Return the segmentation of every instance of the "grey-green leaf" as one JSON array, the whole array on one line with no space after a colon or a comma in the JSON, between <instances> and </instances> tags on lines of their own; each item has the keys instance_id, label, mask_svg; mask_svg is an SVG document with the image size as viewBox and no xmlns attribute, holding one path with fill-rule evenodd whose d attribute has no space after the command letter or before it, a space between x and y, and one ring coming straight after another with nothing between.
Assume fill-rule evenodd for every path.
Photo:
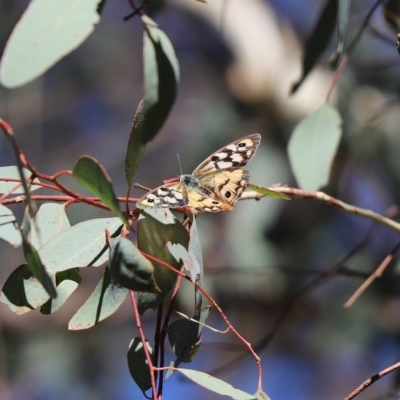
<instances>
[{"instance_id":1,"label":"grey-green leaf","mask_svg":"<svg viewBox=\"0 0 400 400\"><path fill-rule=\"evenodd\" d=\"M0 204L0 238L8 242L15 247L19 247L22 243L22 238L21 233L17 227L16 219L12 211L8 208Z\"/></svg>"},{"instance_id":2,"label":"grey-green leaf","mask_svg":"<svg viewBox=\"0 0 400 400\"><path fill-rule=\"evenodd\" d=\"M130 135L125 163L125 172L128 185L131 188L132 181L147 143L153 139L159 131L165 122L175 101L178 89L179 75L179 65L172 45L169 39L156 23L147 16L143 14L142 19L144 26L144 47L143 51L144 75L144 96L137 109Z\"/></svg>"},{"instance_id":3,"label":"grey-green leaf","mask_svg":"<svg viewBox=\"0 0 400 400\"><path fill-rule=\"evenodd\" d=\"M77 0L65 1L43 0L32 0L22 17L15 27L6 45L0 67L0 81L5 87L12 88L22 85L38 77L63 57L79 46L93 31L100 18L97 10L100 0Z\"/></svg>"},{"instance_id":4,"label":"grey-green leaf","mask_svg":"<svg viewBox=\"0 0 400 400\"><path fill-rule=\"evenodd\" d=\"M70 330L81 330L89 328L113 314L118 309L129 293L129 290L125 288L116 287L112 282L111 276L108 268L105 268L102 278L89 298L75 314L70 321L68 326Z\"/></svg>"},{"instance_id":5,"label":"grey-green leaf","mask_svg":"<svg viewBox=\"0 0 400 400\"><path fill-rule=\"evenodd\" d=\"M103 166L95 159L89 156L81 156L75 165L73 171L73 176L84 186L96 196L105 204L107 205L114 214L121 218L124 224L128 223L123 213L120 211L118 202L115 195L112 187L111 180Z\"/></svg>"},{"instance_id":6,"label":"grey-green leaf","mask_svg":"<svg viewBox=\"0 0 400 400\"><path fill-rule=\"evenodd\" d=\"M14 188L18 185L21 180L19 171L17 166L9 166L5 167L0 167L0 177L2 180L0 183L0 193L6 193ZM13 194L25 194L25 190L21 183L18 188L12 191ZM26 180L28 180L32 175L30 171L25 168L22 168L23 173ZM28 186L31 192L38 189L42 187L39 185L32 184ZM40 182L37 177L32 181L37 183ZM4 179L11 179L14 181L3 181ZM14 180L20 181L18 183Z\"/></svg>"},{"instance_id":7,"label":"grey-green leaf","mask_svg":"<svg viewBox=\"0 0 400 400\"><path fill-rule=\"evenodd\" d=\"M191 380L201 386L202 386L211 391L217 393L221 395L229 396L233 399L238 400L257 400L256 396L252 395L235 388L231 385L221 380L203 372L198 371L189 369L179 368L177 370Z\"/></svg>"},{"instance_id":8,"label":"grey-green leaf","mask_svg":"<svg viewBox=\"0 0 400 400\"><path fill-rule=\"evenodd\" d=\"M337 110L327 104L324 104L296 126L289 141L288 148L288 153L291 166L299 186L303 189L310 190L317 190L328 183L332 164L334 158L342 135L341 124L342 120Z\"/></svg>"},{"instance_id":9,"label":"grey-green leaf","mask_svg":"<svg viewBox=\"0 0 400 400\"><path fill-rule=\"evenodd\" d=\"M131 290L152 293L159 293L160 291L154 278L154 268L151 262L142 255L138 249L127 238L117 238L110 241L109 258L109 265L111 276L116 283L121 286Z\"/></svg>"},{"instance_id":10,"label":"grey-green leaf","mask_svg":"<svg viewBox=\"0 0 400 400\"><path fill-rule=\"evenodd\" d=\"M143 392L151 388L151 377L148 362L146 358L142 342L140 338L136 337L130 342L128 351L127 356L128 365L130 373L132 377L136 383ZM146 340L146 346L151 356L153 354L152 349Z\"/></svg>"},{"instance_id":11,"label":"grey-green leaf","mask_svg":"<svg viewBox=\"0 0 400 400\"><path fill-rule=\"evenodd\" d=\"M272 189L267 188L253 184L248 184L248 189L250 189L267 197L281 199L287 200L291 200L291 198L285 194L283 193L278 192Z\"/></svg>"}]
</instances>

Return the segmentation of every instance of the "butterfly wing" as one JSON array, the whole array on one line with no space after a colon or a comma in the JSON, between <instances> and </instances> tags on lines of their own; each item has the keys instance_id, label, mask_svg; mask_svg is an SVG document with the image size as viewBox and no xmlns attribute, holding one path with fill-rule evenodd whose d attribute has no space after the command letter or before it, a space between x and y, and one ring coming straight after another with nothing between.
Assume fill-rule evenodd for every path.
<instances>
[{"instance_id":1,"label":"butterfly wing","mask_svg":"<svg viewBox=\"0 0 400 400\"><path fill-rule=\"evenodd\" d=\"M137 208L169 208L182 207L188 205L188 197L186 189L180 182L174 182L159 187L148 192L148 193L138 200L136 204Z\"/></svg>"},{"instance_id":2,"label":"butterfly wing","mask_svg":"<svg viewBox=\"0 0 400 400\"><path fill-rule=\"evenodd\" d=\"M261 141L261 134L252 134L235 141L219 150L210 156L193 171L194 176L199 177L222 170L223 171L239 169L245 166L251 159L254 155Z\"/></svg>"},{"instance_id":3,"label":"butterfly wing","mask_svg":"<svg viewBox=\"0 0 400 400\"><path fill-rule=\"evenodd\" d=\"M231 211L233 207L228 203L223 202L219 199L213 197L209 197L197 191L190 189L187 190L188 198L188 202L187 206L192 208L200 212L210 212Z\"/></svg>"}]
</instances>

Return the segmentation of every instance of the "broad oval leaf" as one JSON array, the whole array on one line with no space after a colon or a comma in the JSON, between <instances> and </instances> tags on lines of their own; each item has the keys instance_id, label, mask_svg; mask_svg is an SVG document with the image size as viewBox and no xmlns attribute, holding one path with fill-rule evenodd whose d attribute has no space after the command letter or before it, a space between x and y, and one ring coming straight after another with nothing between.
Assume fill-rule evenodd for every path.
<instances>
[{"instance_id":1,"label":"broad oval leaf","mask_svg":"<svg viewBox=\"0 0 400 400\"><path fill-rule=\"evenodd\" d=\"M332 163L340 141L342 132L341 127L341 118L337 110L327 104L323 104L320 108L299 123L295 128L289 141L288 148L289 161L299 186L303 189L312 190L317 190L328 183Z\"/></svg>"},{"instance_id":2,"label":"broad oval leaf","mask_svg":"<svg viewBox=\"0 0 400 400\"><path fill-rule=\"evenodd\" d=\"M115 195L112 187L111 180L103 166L98 161L92 157L86 156L82 156L75 165L73 171L73 176L84 186L96 196L105 204L110 208L110 210L122 220L125 225L127 221L123 213L120 211L118 202Z\"/></svg>"},{"instance_id":3,"label":"broad oval leaf","mask_svg":"<svg viewBox=\"0 0 400 400\"><path fill-rule=\"evenodd\" d=\"M102 278L89 298L75 314L70 321L68 327L71 330L81 330L90 328L99 322L112 315L118 309L129 293L129 289L116 287L112 282L109 268L105 268Z\"/></svg>"},{"instance_id":4,"label":"broad oval leaf","mask_svg":"<svg viewBox=\"0 0 400 400\"><path fill-rule=\"evenodd\" d=\"M135 291L154 293L159 293L160 289L158 288L154 278L154 268L151 262L143 256L137 248L127 238L117 238L110 241L109 258L109 266L112 279L121 286L129 289Z\"/></svg>"},{"instance_id":5,"label":"broad oval leaf","mask_svg":"<svg viewBox=\"0 0 400 400\"><path fill-rule=\"evenodd\" d=\"M20 230L17 228L16 219L12 211L8 208L0 204L0 238L6 241L15 247L19 247L22 243L22 238Z\"/></svg>"},{"instance_id":6,"label":"broad oval leaf","mask_svg":"<svg viewBox=\"0 0 400 400\"><path fill-rule=\"evenodd\" d=\"M144 26L144 46L143 50L144 84L144 97L138 106L131 131L126 155L125 166L125 173L129 189L131 187L132 181L144 151L146 144L154 138L164 124L175 101L178 89L179 75L179 65L172 44L164 32L160 29L156 23L147 16L143 14L142 19Z\"/></svg>"},{"instance_id":7,"label":"broad oval leaf","mask_svg":"<svg viewBox=\"0 0 400 400\"><path fill-rule=\"evenodd\" d=\"M120 218L113 218L105 218L85 221L75 225L51 238L44 246L39 249L39 254L48 271L53 274L62 271L78 267L86 267L90 265L99 266L108 260L108 251L106 247L105 232L106 229L113 233L121 228L121 223Z\"/></svg>"},{"instance_id":8,"label":"broad oval leaf","mask_svg":"<svg viewBox=\"0 0 400 400\"><path fill-rule=\"evenodd\" d=\"M44 203L39 209L35 217L35 220L37 229L32 229L30 239L30 241L37 250L50 240L53 236L70 228L70 224L63 205L54 203Z\"/></svg>"},{"instance_id":9,"label":"broad oval leaf","mask_svg":"<svg viewBox=\"0 0 400 400\"><path fill-rule=\"evenodd\" d=\"M9 166L5 167L0 167L0 193L5 193L11 190L13 194L25 194L24 188L21 182L19 171L17 166ZM31 172L25 168L22 168L23 173L26 180L28 180L31 176ZM32 191L42 188L38 185L33 184L29 186L29 190ZM33 182L40 182L36 177ZM7 179L11 179L14 181L7 181ZM18 189L12 190L14 188L18 186Z\"/></svg>"},{"instance_id":10,"label":"broad oval leaf","mask_svg":"<svg viewBox=\"0 0 400 400\"><path fill-rule=\"evenodd\" d=\"M22 85L38 77L63 57L79 46L92 32L100 19L97 8L101 0L32 0L20 20L15 27L6 45L0 67L0 81L5 87L12 88Z\"/></svg>"}]
</instances>

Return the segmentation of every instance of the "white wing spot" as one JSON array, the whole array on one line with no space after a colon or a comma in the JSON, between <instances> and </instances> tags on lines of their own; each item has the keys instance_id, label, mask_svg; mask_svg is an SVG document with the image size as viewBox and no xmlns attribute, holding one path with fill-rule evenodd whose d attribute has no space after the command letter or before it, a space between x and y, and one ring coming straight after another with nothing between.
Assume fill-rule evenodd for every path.
<instances>
[{"instance_id":1,"label":"white wing spot","mask_svg":"<svg viewBox=\"0 0 400 400\"><path fill-rule=\"evenodd\" d=\"M235 144L231 144L227 146L226 145L225 149L235 152L238 150L237 146Z\"/></svg>"},{"instance_id":2,"label":"white wing spot","mask_svg":"<svg viewBox=\"0 0 400 400\"><path fill-rule=\"evenodd\" d=\"M228 153L222 152L216 154L212 157L217 157L221 160L227 157L228 155Z\"/></svg>"},{"instance_id":3,"label":"white wing spot","mask_svg":"<svg viewBox=\"0 0 400 400\"><path fill-rule=\"evenodd\" d=\"M219 169L227 169L233 167L233 166L232 162L219 161L221 162L217 162L216 164Z\"/></svg>"},{"instance_id":4,"label":"white wing spot","mask_svg":"<svg viewBox=\"0 0 400 400\"><path fill-rule=\"evenodd\" d=\"M177 203L177 199L174 197L166 196L165 199L168 203L172 204L176 204Z\"/></svg>"},{"instance_id":5,"label":"white wing spot","mask_svg":"<svg viewBox=\"0 0 400 400\"><path fill-rule=\"evenodd\" d=\"M237 153L233 154L232 153L231 157L230 157L233 162L242 162L243 160L243 158L241 154Z\"/></svg>"},{"instance_id":6,"label":"white wing spot","mask_svg":"<svg viewBox=\"0 0 400 400\"><path fill-rule=\"evenodd\" d=\"M181 200L183 200L184 197L182 193L177 191L175 191L174 194L176 199Z\"/></svg>"}]
</instances>

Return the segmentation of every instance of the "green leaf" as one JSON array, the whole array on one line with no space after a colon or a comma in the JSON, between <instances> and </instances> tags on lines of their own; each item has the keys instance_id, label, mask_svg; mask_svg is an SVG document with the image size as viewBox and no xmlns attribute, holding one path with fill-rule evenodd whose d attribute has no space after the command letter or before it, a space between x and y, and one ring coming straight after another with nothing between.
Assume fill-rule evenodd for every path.
<instances>
[{"instance_id":1,"label":"green leaf","mask_svg":"<svg viewBox=\"0 0 400 400\"><path fill-rule=\"evenodd\" d=\"M132 181L147 143L153 139L159 131L165 122L174 103L177 94L179 78L179 65L172 44L168 38L155 22L143 14L142 19L144 26L144 47L143 52L144 74L144 96L137 109L130 135L125 163L125 173L129 189L131 187Z\"/></svg>"},{"instance_id":2,"label":"green leaf","mask_svg":"<svg viewBox=\"0 0 400 400\"><path fill-rule=\"evenodd\" d=\"M288 148L289 159L294 174L299 185L302 189L313 190L317 190L328 183L332 163L340 141L342 132L341 127L341 118L337 110L327 104L323 104L322 106L305 119L300 122L295 128L289 141Z\"/></svg>"},{"instance_id":3,"label":"green leaf","mask_svg":"<svg viewBox=\"0 0 400 400\"><path fill-rule=\"evenodd\" d=\"M20 175L17 166L10 166L6 167L0 167L0 193L5 193L11 190L17 186L19 182L7 182L6 179L12 179L20 181ZM18 188L12 191L13 194L25 194L24 188L21 184ZM30 171L25 168L22 168L23 173L26 180L30 179L32 175ZM41 186L32 184L28 186L31 192L38 189L42 188ZM37 183L40 182L38 178L35 178L33 181Z\"/></svg>"},{"instance_id":4,"label":"green leaf","mask_svg":"<svg viewBox=\"0 0 400 400\"><path fill-rule=\"evenodd\" d=\"M112 187L111 180L103 166L98 161L92 157L86 156L82 156L78 160L73 169L73 176L84 186L96 196L105 204L110 208L110 210L122 220L125 225L127 221L123 213L120 211L118 202L116 198Z\"/></svg>"},{"instance_id":5,"label":"green leaf","mask_svg":"<svg viewBox=\"0 0 400 400\"><path fill-rule=\"evenodd\" d=\"M306 44L303 57L302 74L298 81L292 85L291 94L294 94L308 75L315 65L323 52L329 43L335 26L338 8L338 0L328 0L323 10L313 31Z\"/></svg>"},{"instance_id":6,"label":"green leaf","mask_svg":"<svg viewBox=\"0 0 400 400\"><path fill-rule=\"evenodd\" d=\"M111 232L118 231L121 226L121 220L115 218L104 218L85 221L75 225L64 231L57 234L48 241L44 246L39 249L39 254L43 262L50 273L54 274L58 272L78 267L99 266L108 260L108 251L106 246L105 231L107 229Z\"/></svg>"},{"instance_id":7,"label":"green leaf","mask_svg":"<svg viewBox=\"0 0 400 400\"><path fill-rule=\"evenodd\" d=\"M29 270L36 279L42 284L44 288L50 296L50 297L55 298L57 294L53 284L43 265L38 253L34 247L30 243L24 239L23 242L23 250L26 262Z\"/></svg>"},{"instance_id":8,"label":"green leaf","mask_svg":"<svg viewBox=\"0 0 400 400\"><path fill-rule=\"evenodd\" d=\"M127 356L128 365L130 373L132 377L140 389L144 392L152 387L151 381L151 377L148 362L146 358L142 342L140 338L136 337L130 342L128 351ZM146 346L151 356L153 353L152 348L146 340Z\"/></svg>"},{"instance_id":9,"label":"green leaf","mask_svg":"<svg viewBox=\"0 0 400 400\"><path fill-rule=\"evenodd\" d=\"M0 81L5 87L12 88L22 85L38 77L62 58L80 45L93 31L100 18L97 10L98 4L102 2L98 0L77 0L65 1L43 0L32 0L20 20L15 27L7 43L3 56L0 68Z\"/></svg>"},{"instance_id":10,"label":"green leaf","mask_svg":"<svg viewBox=\"0 0 400 400\"><path fill-rule=\"evenodd\" d=\"M59 309L65 302L80 284L82 279L77 269L70 269L72 270L63 271L56 274L56 285L57 297L54 299L49 299L41 308L41 314L49 314L53 313Z\"/></svg>"},{"instance_id":11,"label":"green leaf","mask_svg":"<svg viewBox=\"0 0 400 400\"><path fill-rule=\"evenodd\" d=\"M182 225L180 221L175 218L169 210L150 210L142 211L138 223L137 238L139 250L167 263L178 270L182 267L182 262L176 260L165 245L169 242L173 244L180 243L184 248L188 249L189 239L189 235L186 229ZM153 262L154 268L154 276L161 293L157 294L139 293L138 303L140 313L143 314L145 310L149 308L156 309L159 305L173 288L177 278L177 274L159 263Z\"/></svg>"},{"instance_id":12,"label":"green leaf","mask_svg":"<svg viewBox=\"0 0 400 400\"><path fill-rule=\"evenodd\" d=\"M272 189L270 189L260 186L252 184L248 184L248 188L267 197L276 198L278 199L291 200L291 198L285 194L283 193L278 192Z\"/></svg>"},{"instance_id":13,"label":"green leaf","mask_svg":"<svg viewBox=\"0 0 400 400\"><path fill-rule=\"evenodd\" d=\"M199 385L204 387L209 390L218 394L228 396L236 400L257 400L256 396L252 395L235 388L231 385L208 374L199 371L188 369L178 368L177 370L191 380Z\"/></svg>"},{"instance_id":14,"label":"green leaf","mask_svg":"<svg viewBox=\"0 0 400 400\"><path fill-rule=\"evenodd\" d=\"M135 291L154 293L160 292L160 290L157 286L154 276L154 268L151 262L143 256L137 248L127 238L118 238L110 241L109 258L109 267L113 280L121 286L129 289Z\"/></svg>"},{"instance_id":15,"label":"green leaf","mask_svg":"<svg viewBox=\"0 0 400 400\"><path fill-rule=\"evenodd\" d=\"M69 330L81 330L90 328L111 315L118 309L129 293L129 289L116 287L112 282L109 268L105 268L102 278L89 298L75 314L69 322Z\"/></svg>"},{"instance_id":16,"label":"green leaf","mask_svg":"<svg viewBox=\"0 0 400 400\"><path fill-rule=\"evenodd\" d=\"M342 54L344 49L345 41L348 28L349 19L350 11L350 0L338 0L338 30L337 28L338 36L338 44L337 49L331 57L329 61L330 68L336 69L339 63Z\"/></svg>"},{"instance_id":17,"label":"green leaf","mask_svg":"<svg viewBox=\"0 0 400 400\"><path fill-rule=\"evenodd\" d=\"M12 211L8 208L0 204L0 238L6 241L12 245L12 246L17 247L21 246L22 242L22 238L20 230L17 227L16 219Z\"/></svg>"}]
</instances>

